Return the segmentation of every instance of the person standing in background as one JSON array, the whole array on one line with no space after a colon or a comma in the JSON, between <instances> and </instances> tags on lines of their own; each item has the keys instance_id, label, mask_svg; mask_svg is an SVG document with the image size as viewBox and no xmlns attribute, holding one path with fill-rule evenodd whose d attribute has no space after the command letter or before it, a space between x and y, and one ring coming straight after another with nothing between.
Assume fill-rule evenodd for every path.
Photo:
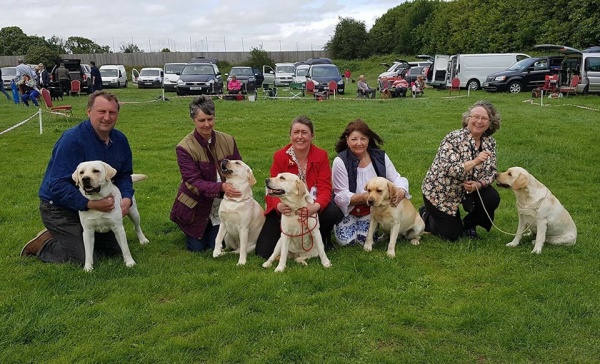
<instances>
[{"instance_id":1,"label":"person standing in background","mask_svg":"<svg viewBox=\"0 0 600 364\"><path fill-rule=\"evenodd\" d=\"M101 74L99 70L96 66L95 61L90 61L91 68L92 88L92 92L103 89L103 86Z\"/></svg>"}]
</instances>

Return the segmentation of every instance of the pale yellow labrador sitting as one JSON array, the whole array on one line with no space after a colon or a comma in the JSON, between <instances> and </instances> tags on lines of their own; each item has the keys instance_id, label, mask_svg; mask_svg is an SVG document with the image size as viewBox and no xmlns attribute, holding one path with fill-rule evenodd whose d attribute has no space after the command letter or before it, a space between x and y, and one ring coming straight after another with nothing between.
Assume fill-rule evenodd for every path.
<instances>
[{"instance_id":1,"label":"pale yellow labrador sitting","mask_svg":"<svg viewBox=\"0 0 600 364\"><path fill-rule=\"evenodd\" d=\"M81 162L72 176L82 195L91 200L99 200L112 196L115 208L109 212L104 212L92 209L78 212L83 229L83 237L85 257L84 270L89 272L93 270L93 255L95 239L95 232L105 233L112 230L121 249L126 266L131 267L135 264L129 249L123 224L123 218L120 207L122 196L118 187L112 183L112 178L116 175L117 171L107 163L100 161ZM141 231L139 211L134 196L128 215L134 223L136 233L141 244L147 244L148 240ZM133 182L146 179L146 175L132 174Z\"/></svg>"},{"instance_id":2,"label":"pale yellow labrador sitting","mask_svg":"<svg viewBox=\"0 0 600 364\"><path fill-rule=\"evenodd\" d=\"M222 248L223 240L226 247L234 250L239 256L238 265L245 265L247 260L247 254L252 253L255 249L257 239L260 232L265 221L264 211L257 201L253 199L252 186L256 184L256 180L250 167L240 160L230 160L224 159L221 163L220 168L228 183L232 184L242 195L236 198L225 196L219 207L219 217L221 221L215 243L215 247L213 251L213 257L217 257L224 254Z\"/></svg>"},{"instance_id":3,"label":"pale yellow labrador sitting","mask_svg":"<svg viewBox=\"0 0 600 364\"><path fill-rule=\"evenodd\" d=\"M288 254L300 264L307 265L306 260L310 258L319 256L323 267L330 267L331 263L326 255L319 229L319 222L317 214L306 216L307 203L312 203L313 199L308 192L305 184L297 175L290 173L281 173L274 177L266 179L267 195L274 197L279 197L281 202L291 208L293 213L289 215L281 214L281 234L272 254L262 266L266 268L270 267L275 259L279 256L279 264L274 271L281 272L285 270Z\"/></svg>"},{"instance_id":4,"label":"pale yellow labrador sitting","mask_svg":"<svg viewBox=\"0 0 600 364\"><path fill-rule=\"evenodd\" d=\"M391 203L391 197L396 195L397 187L391 182L385 178L381 177L375 177L367 183L365 189L368 194L367 204L371 206L370 223L364 248L367 251L371 251L374 242L373 235L380 225L383 230L391 232L387 250L387 255L391 257L395 257L395 247L398 236L402 236L410 240L411 244L416 245L420 243L419 239L426 225L412 204L408 199L404 198L395 207Z\"/></svg>"},{"instance_id":5,"label":"pale yellow labrador sitting","mask_svg":"<svg viewBox=\"0 0 600 364\"><path fill-rule=\"evenodd\" d=\"M513 248L520 243L524 233L528 228L535 235L534 246L532 253L540 254L545 242L558 245L572 245L576 243L577 233L576 225L568 212L550 190L524 169L520 167L511 167L506 172L497 174L496 179L498 186L512 189L515 195L519 219L517 231L513 240L506 245Z\"/></svg>"}]
</instances>

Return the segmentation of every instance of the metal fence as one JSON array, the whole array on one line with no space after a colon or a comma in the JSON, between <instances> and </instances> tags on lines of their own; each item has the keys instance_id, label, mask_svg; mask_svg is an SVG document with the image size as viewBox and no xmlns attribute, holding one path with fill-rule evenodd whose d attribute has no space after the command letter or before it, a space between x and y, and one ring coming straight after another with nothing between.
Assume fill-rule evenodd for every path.
<instances>
[{"instance_id":1,"label":"metal fence","mask_svg":"<svg viewBox=\"0 0 600 364\"><path fill-rule=\"evenodd\" d=\"M127 66L138 66L142 67L161 66L166 63L179 62L189 62L192 58L197 57L215 58L222 61L226 61L233 65L240 64L250 58L250 51L245 52L147 52L125 53L82 54L68 54L62 55L62 58L74 58L81 59L83 64L93 60L99 66L105 64L121 64ZM320 50L318 51L280 51L268 52L269 56L276 62L293 62L306 60L310 58L321 57L328 57L328 52ZM18 59L24 58L24 56L0 56L0 66L13 66L17 64Z\"/></svg>"}]
</instances>

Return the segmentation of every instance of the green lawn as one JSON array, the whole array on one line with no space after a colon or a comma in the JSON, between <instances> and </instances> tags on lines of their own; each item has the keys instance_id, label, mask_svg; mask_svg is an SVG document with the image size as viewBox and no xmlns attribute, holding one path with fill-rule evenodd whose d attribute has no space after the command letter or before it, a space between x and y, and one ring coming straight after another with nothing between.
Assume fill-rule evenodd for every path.
<instances>
[{"instance_id":1,"label":"green lawn","mask_svg":"<svg viewBox=\"0 0 600 364\"><path fill-rule=\"evenodd\" d=\"M0 167L0 276L0 363L561 363L591 363L600 361L600 256L597 195L599 174L600 97L589 95L543 101L545 106L528 102L529 94L492 94L479 91L449 99L446 91L426 90L425 97L374 101L354 99L355 85L350 85L347 95L326 101L276 99L238 102L216 100L216 129L235 135L241 153L256 175L255 197L261 204L273 152L287 143L290 120L303 113L316 123L315 144L327 150L333 160L335 142L349 121L361 117L384 138L384 146L400 173L408 178L415 207L421 206L420 184L445 133L460 127L462 111L481 98L494 102L502 116L502 128L496 133L499 170L517 165L525 168L551 189L570 212L580 232L575 247L545 246L542 255L532 255L530 243L512 249L504 246L513 238L497 230L487 233L480 230L481 240L450 243L425 235L418 247L401 240L395 260L388 258L381 243L370 254L357 247L341 248L328 253L333 267L324 269L315 258L306 268L290 261L284 274L261 268L262 260L252 254L246 266L238 267L234 254L214 259L210 253L194 254L186 251L183 235L168 218L180 177L173 148L193 127L187 111L190 99L168 94L169 101L157 101L161 90L115 89L123 104L117 128L125 132L133 148L135 172L149 175L149 179L135 186L143 227L150 244L139 246L131 222L125 224L136 267L127 268L119 257L97 261L91 274L74 264L54 265L19 257L20 248L41 229L37 193L52 147L63 131L84 118L86 97L70 97L57 104L72 104L77 118L69 120L43 113L44 131L40 136L37 116L23 125L0 136L0 152L4 159ZM505 231L514 232L518 223L513 192L503 189L495 223ZM13 105L0 98L0 132L33 115L36 109Z\"/></svg>"}]
</instances>

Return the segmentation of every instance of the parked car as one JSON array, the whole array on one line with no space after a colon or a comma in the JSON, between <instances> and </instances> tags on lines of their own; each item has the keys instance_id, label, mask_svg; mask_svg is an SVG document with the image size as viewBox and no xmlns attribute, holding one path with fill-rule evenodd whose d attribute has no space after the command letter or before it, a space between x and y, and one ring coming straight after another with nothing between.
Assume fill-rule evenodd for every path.
<instances>
[{"instance_id":1,"label":"parked car","mask_svg":"<svg viewBox=\"0 0 600 364\"><path fill-rule=\"evenodd\" d=\"M5 89L10 90L11 88L11 82L16 76L16 67L3 67L1 68L2 74L2 81L5 88Z\"/></svg>"},{"instance_id":2,"label":"parked car","mask_svg":"<svg viewBox=\"0 0 600 364\"><path fill-rule=\"evenodd\" d=\"M227 75L227 83L231 80L232 76L235 76L238 81L243 84L248 84L244 87L256 89L257 85L255 73L254 69L252 67L236 66L231 68L230 72Z\"/></svg>"},{"instance_id":3,"label":"parked car","mask_svg":"<svg viewBox=\"0 0 600 364\"><path fill-rule=\"evenodd\" d=\"M179 80L181 73L183 69L188 63L166 63L164 66L164 72L163 87L165 91L171 91L176 92L177 81Z\"/></svg>"},{"instance_id":4,"label":"parked car","mask_svg":"<svg viewBox=\"0 0 600 364\"><path fill-rule=\"evenodd\" d=\"M127 79L127 74L124 65L102 65L99 69L102 79L103 87L108 88L118 88L122 87L126 88L128 80Z\"/></svg>"},{"instance_id":5,"label":"parked car","mask_svg":"<svg viewBox=\"0 0 600 364\"><path fill-rule=\"evenodd\" d=\"M511 93L517 93L528 90L531 90L544 84L546 75L557 74L560 69L560 66L563 56L550 56L548 57L542 57L528 58L517 62L505 70L488 75L483 85L483 89L489 92L504 91L508 91Z\"/></svg>"},{"instance_id":6,"label":"parked car","mask_svg":"<svg viewBox=\"0 0 600 364\"><path fill-rule=\"evenodd\" d=\"M418 76L423 76L423 79L425 79L425 73L428 67L422 66L414 66L416 67L411 67L407 69L404 69L402 73L403 78L410 84L413 82L415 82Z\"/></svg>"},{"instance_id":7,"label":"parked car","mask_svg":"<svg viewBox=\"0 0 600 364\"><path fill-rule=\"evenodd\" d=\"M163 83L164 75L164 71L162 68L150 67L140 69L139 76L137 80L137 84L138 88L161 88Z\"/></svg>"},{"instance_id":8,"label":"parked car","mask_svg":"<svg viewBox=\"0 0 600 364\"><path fill-rule=\"evenodd\" d=\"M294 83L305 83L306 81L306 76L308 75L308 71L310 67L310 65L306 64L300 64L296 66L296 72L294 78Z\"/></svg>"},{"instance_id":9,"label":"parked car","mask_svg":"<svg viewBox=\"0 0 600 364\"><path fill-rule=\"evenodd\" d=\"M396 60L391 66L387 63L381 63L381 65L387 67L386 71L378 75L378 80L380 80L384 77L391 78L396 77L400 74L407 69L411 67L409 63L407 61L403 60Z\"/></svg>"},{"instance_id":10,"label":"parked car","mask_svg":"<svg viewBox=\"0 0 600 364\"><path fill-rule=\"evenodd\" d=\"M208 62L202 59L199 63L188 63L182 71L178 81L176 90L178 95L197 94L223 94L224 84L219 67L214 63Z\"/></svg>"},{"instance_id":11,"label":"parked car","mask_svg":"<svg viewBox=\"0 0 600 364\"><path fill-rule=\"evenodd\" d=\"M486 53L482 54L459 54L450 56L448 66L449 74L447 75L446 82L447 87L451 86L452 79L457 78L460 80L460 87L472 90L478 90L486 80L487 76L493 73L505 70L506 68L523 59L531 57L529 55L521 53Z\"/></svg>"},{"instance_id":12,"label":"parked car","mask_svg":"<svg viewBox=\"0 0 600 364\"><path fill-rule=\"evenodd\" d=\"M275 80L274 82L275 86L289 86L289 84L293 82L293 80L295 73L295 65L292 63L275 63Z\"/></svg>"},{"instance_id":13,"label":"parked car","mask_svg":"<svg viewBox=\"0 0 600 364\"><path fill-rule=\"evenodd\" d=\"M59 81L56 73L60 63L63 63L66 69L68 70L72 80L79 80L81 83L81 92L91 93L92 88L91 85L91 66L88 64L82 64L80 59L62 59L58 64L53 67L50 73L51 75L52 81Z\"/></svg>"},{"instance_id":14,"label":"parked car","mask_svg":"<svg viewBox=\"0 0 600 364\"><path fill-rule=\"evenodd\" d=\"M337 84L337 92L340 94L344 94L345 90L345 86L343 78L337 66L333 64L317 64L309 67L308 73L308 77L317 82L316 88L319 90L323 90L327 86L329 81L334 80Z\"/></svg>"},{"instance_id":15,"label":"parked car","mask_svg":"<svg viewBox=\"0 0 600 364\"><path fill-rule=\"evenodd\" d=\"M561 45L543 44L541 45L536 45L535 48L549 50L557 51L565 55L561 63L559 74L559 86L568 86L572 83L573 76L578 75L580 80L576 87L576 93L580 93L586 95L590 93L600 93L600 46L591 47L582 51L577 49Z\"/></svg>"}]
</instances>

